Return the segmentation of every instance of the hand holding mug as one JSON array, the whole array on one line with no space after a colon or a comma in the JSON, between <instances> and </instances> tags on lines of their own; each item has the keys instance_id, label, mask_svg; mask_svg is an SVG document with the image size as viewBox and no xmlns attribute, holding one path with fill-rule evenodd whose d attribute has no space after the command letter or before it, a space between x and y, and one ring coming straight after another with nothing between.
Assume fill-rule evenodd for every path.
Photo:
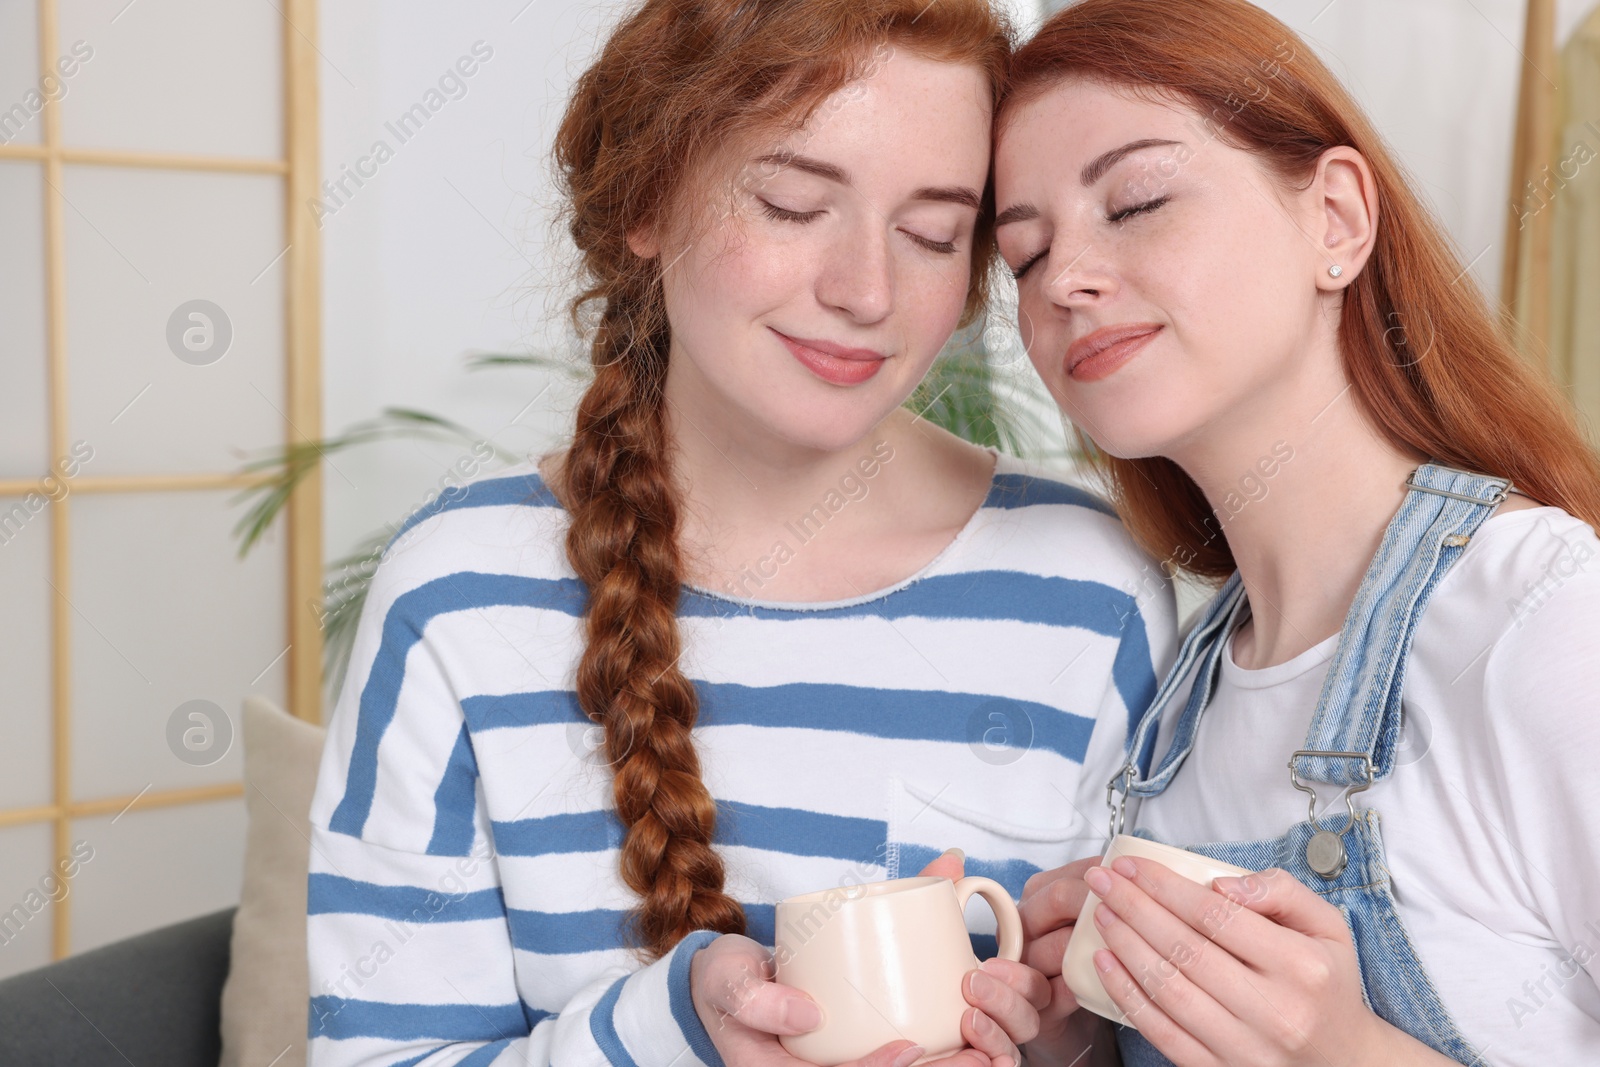
<instances>
[{"instance_id":1,"label":"hand holding mug","mask_svg":"<svg viewBox=\"0 0 1600 1067\"><path fill-rule=\"evenodd\" d=\"M804 992L776 981L772 952L749 938L725 934L697 953L690 968L693 1003L714 1044L729 1067L815 1067L811 1062L784 1049L779 1037L801 1035L817 1029L824 1018L820 1006ZM1037 1031L1036 1003L1048 992L1042 977L1025 966L1009 961L987 961L982 971L975 969L962 976L960 988L972 1008L961 1015L961 1037L972 1046L927 1064L923 1067L1018 1067L1020 1060L1016 1045ZM909 1067L926 1056L926 1050L911 1039L897 1038L862 1056L846 1061L846 1067ZM946 853L925 868L921 875L961 876L960 853Z\"/></svg>"},{"instance_id":2,"label":"hand holding mug","mask_svg":"<svg viewBox=\"0 0 1600 1067\"><path fill-rule=\"evenodd\" d=\"M1058 868L1036 874L1025 884L1019 908L1026 944L1021 962L1045 979L1049 997L1040 1003L1037 1043L1045 1046L1061 1041L1074 1028L1073 1021L1079 1005L1077 999L1064 982L1062 964L1066 948L1090 891L1083 879L1086 871L1100 864L1100 856L1090 856Z\"/></svg>"}]
</instances>

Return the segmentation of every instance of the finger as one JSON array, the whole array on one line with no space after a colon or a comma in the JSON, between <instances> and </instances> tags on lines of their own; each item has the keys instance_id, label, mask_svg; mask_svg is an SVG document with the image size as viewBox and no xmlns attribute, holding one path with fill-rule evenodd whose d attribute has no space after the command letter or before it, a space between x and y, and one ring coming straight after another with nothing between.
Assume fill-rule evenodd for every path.
<instances>
[{"instance_id":1,"label":"finger","mask_svg":"<svg viewBox=\"0 0 1600 1067\"><path fill-rule=\"evenodd\" d=\"M1020 899L1025 900L1040 888L1062 878L1081 880L1083 872L1089 867L1099 865L1102 859L1098 856L1089 856L1074 861L1061 867L1039 872L1029 877L1024 884Z\"/></svg>"},{"instance_id":2,"label":"finger","mask_svg":"<svg viewBox=\"0 0 1600 1067\"><path fill-rule=\"evenodd\" d=\"M1069 925L1026 942L1021 962L1048 978L1054 978L1061 973L1065 953L1075 926Z\"/></svg>"},{"instance_id":3,"label":"finger","mask_svg":"<svg viewBox=\"0 0 1600 1067\"><path fill-rule=\"evenodd\" d=\"M985 1056L993 1067L1019 1067L1021 1061L1019 1049L1000 1025L985 1013L972 1007L963 1013L961 1028L962 1036L972 1048Z\"/></svg>"},{"instance_id":4,"label":"finger","mask_svg":"<svg viewBox=\"0 0 1600 1067\"><path fill-rule=\"evenodd\" d=\"M1080 1006L1075 996L1067 987L1063 978L1058 975L1050 979L1051 1003L1040 1012L1040 1026L1042 1031L1048 1029L1053 1031L1066 1019L1077 1011Z\"/></svg>"},{"instance_id":5,"label":"finger","mask_svg":"<svg viewBox=\"0 0 1600 1067\"><path fill-rule=\"evenodd\" d=\"M1232 904L1246 908L1251 912L1289 929L1313 937L1342 941L1349 936L1349 928L1339 909L1315 893L1283 869L1272 868L1243 878L1223 878L1214 880L1216 891Z\"/></svg>"},{"instance_id":6,"label":"finger","mask_svg":"<svg viewBox=\"0 0 1600 1067\"><path fill-rule=\"evenodd\" d=\"M1006 981L980 968L968 972L962 985L967 1001L998 1026L1013 1043L1020 1044L1032 1040L1039 1032L1038 1005ZM1026 983L1033 998L1043 999L1048 997L1048 987L1042 977L1032 972L1039 984ZM1031 970L1017 964L1011 964L1021 973Z\"/></svg>"},{"instance_id":7,"label":"finger","mask_svg":"<svg viewBox=\"0 0 1600 1067\"><path fill-rule=\"evenodd\" d=\"M1022 963L996 957L982 962L978 969L1008 986L1036 1009L1043 1008L1049 1001L1049 986L1047 977L1034 968Z\"/></svg>"},{"instance_id":8,"label":"finger","mask_svg":"<svg viewBox=\"0 0 1600 1067\"><path fill-rule=\"evenodd\" d=\"M886 1044L868 1055L857 1060L840 1065L840 1067L908 1067L923 1055L925 1051L923 1047L909 1040L901 1040ZM792 1067L810 1067L802 1061L795 1059Z\"/></svg>"},{"instance_id":9,"label":"finger","mask_svg":"<svg viewBox=\"0 0 1600 1067\"><path fill-rule=\"evenodd\" d=\"M1074 922L1082 910L1089 890L1083 881L1083 873L1098 863L1081 862L1048 874L1059 876L1035 885L1031 879L1024 889L1025 895L1018 907L1025 938L1032 939ZM1033 887L1030 894L1028 884Z\"/></svg>"},{"instance_id":10,"label":"finger","mask_svg":"<svg viewBox=\"0 0 1600 1067\"><path fill-rule=\"evenodd\" d=\"M1239 1050L1249 1035L1237 1014L1221 1003L1225 998L1214 994L1215 986L1205 987L1198 983L1171 957L1164 957L1137 931L1103 903L1096 911L1094 920L1104 941L1125 971L1136 981L1145 997L1156 1005L1169 1020L1209 1049ZM1241 981L1223 987L1227 1004L1238 1003L1238 991L1250 989L1243 981L1243 968L1235 961L1230 961L1241 973ZM1214 947L1210 955L1220 958L1223 954Z\"/></svg>"},{"instance_id":11,"label":"finger","mask_svg":"<svg viewBox=\"0 0 1600 1067\"><path fill-rule=\"evenodd\" d=\"M799 990L770 981L746 981L747 973L714 984L706 1001L723 1021L731 1018L744 1026L767 1034L790 1035L806 1033L822 1023L822 1011L811 998Z\"/></svg>"},{"instance_id":12,"label":"finger","mask_svg":"<svg viewBox=\"0 0 1600 1067\"><path fill-rule=\"evenodd\" d=\"M954 881L964 877L964 851L958 848L952 848L947 850L928 864L919 872L919 876L935 876L944 877Z\"/></svg>"},{"instance_id":13,"label":"finger","mask_svg":"<svg viewBox=\"0 0 1600 1067\"><path fill-rule=\"evenodd\" d=\"M985 1053L972 1048L966 1048L948 1056L933 1060L918 1067L994 1067L993 1062Z\"/></svg>"},{"instance_id":14,"label":"finger","mask_svg":"<svg viewBox=\"0 0 1600 1067\"><path fill-rule=\"evenodd\" d=\"M1160 1052L1175 1063L1208 1067L1220 1062L1206 1046L1173 1022L1144 992L1129 972L1109 950L1097 950L1094 959L1096 970L1107 993L1133 1026Z\"/></svg>"}]
</instances>

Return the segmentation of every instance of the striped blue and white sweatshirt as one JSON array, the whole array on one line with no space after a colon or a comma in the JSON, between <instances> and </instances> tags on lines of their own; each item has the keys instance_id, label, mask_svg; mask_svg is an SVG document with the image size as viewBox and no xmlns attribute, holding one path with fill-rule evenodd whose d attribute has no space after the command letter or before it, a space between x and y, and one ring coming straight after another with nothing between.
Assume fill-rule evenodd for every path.
<instances>
[{"instance_id":1,"label":"striped blue and white sweatshirt","mask_svg":"<svg viewBox=\"0 0 1600 1067\"><path fill-rule=\"evenodd\" d=\"M359 623L349 673L332 716L313 803L309 886L310 1062L317 1067L376 1064L722 1067L690 1001L691 954L715 935L694 933L664 958L644 966L625 942L622 924L636 899L617 873L621 827L611 807L610 775L571 689L583 635L585 592L563 554L567 517L529 464L475 482L415 515L384 554ZM1029 875L1102 850L1105 785L1121 762L1129 724L1146 705L1171 658L1175 623L1171 587L1100 500L1002 454L986 501L942 554L905 582L848 601L789 605L686 588L680 607L685 672L701 696L695 739L719 814L715 841L755 939L772 945L775 901L848 882L911 876L948 846L965 850L967 872L994 877L1018 897ZM994 955L993 917L977 902L967 916L979 957ZM828 518L791 526L792 542Z\"/></svg>"}]
</instances>

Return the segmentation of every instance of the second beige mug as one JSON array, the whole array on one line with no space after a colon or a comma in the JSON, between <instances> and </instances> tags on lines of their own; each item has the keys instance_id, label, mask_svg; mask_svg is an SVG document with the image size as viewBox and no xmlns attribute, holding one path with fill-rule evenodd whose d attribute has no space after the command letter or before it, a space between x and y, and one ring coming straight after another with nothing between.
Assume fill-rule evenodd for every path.
<instances>
[{"instance_id":1,"label":"second beige mug","mask_svg":"<svg viewBox=\"0 0 1600 1067\"><path fill-rule=\"evenodd\" d=\"M959 1024L968 1004L962 990L963 976L978 965L963 915L968 899L978 894L992 907L997 919L999 957L1020 961L1023 940L1020 916L1005 887L990 879L971 875L954 882L938 876L922 876L837 888L788 898L775 905L775 980L806 992L821 1007L822 1024L811 1032L779 1038L789 1053L821 1067L829 1067L862 1057L890 1042L908 1038L925 1049L921 1062L952 1054L965 1046Z\"/></svg>"},{"instance_id":2,"label":"second beige mug","mask_svg":"<svg viewBox=\"0 0 1600 1067\"><path fill-rule=\"evenodd\" d=\"M1062 976L1066 985L1082 1006L1099 1015L1119 1023L1127 1023L1127 1018L1107 993L1093 964L1094 952L1107 947L1093 918L1100 899L1091 891L1075 924L1063 959ZM1120 833L1110 843L1100 865L1107 868L1118 858L1123 856L1156 860L1179 874L1208 887L1214 878L1249 875L1254 872L1180 848Z\"/></svg>"}]
</instances>

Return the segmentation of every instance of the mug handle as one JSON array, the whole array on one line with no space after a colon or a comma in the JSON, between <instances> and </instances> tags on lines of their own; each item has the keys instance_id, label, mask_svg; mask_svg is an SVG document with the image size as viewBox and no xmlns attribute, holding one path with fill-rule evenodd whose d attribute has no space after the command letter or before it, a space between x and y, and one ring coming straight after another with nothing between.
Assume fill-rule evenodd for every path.
<instances>
[{"instance_id":1,"label":"mug handle","mask_svg":"<svg viewBox=\"0 0 1600 1067\"><path fill-rule=\"evenodd\" d=\"M978 876L967 876L956 881L954 885L958 906L964 910L969 899L975 894L981 896L990 906L996 917L998 933L998 957L1012 961L1020 961L1023 947L1022 925L1017 907L1006 889L999 883L989 878Z\"/></svg>"}]
</instances>

